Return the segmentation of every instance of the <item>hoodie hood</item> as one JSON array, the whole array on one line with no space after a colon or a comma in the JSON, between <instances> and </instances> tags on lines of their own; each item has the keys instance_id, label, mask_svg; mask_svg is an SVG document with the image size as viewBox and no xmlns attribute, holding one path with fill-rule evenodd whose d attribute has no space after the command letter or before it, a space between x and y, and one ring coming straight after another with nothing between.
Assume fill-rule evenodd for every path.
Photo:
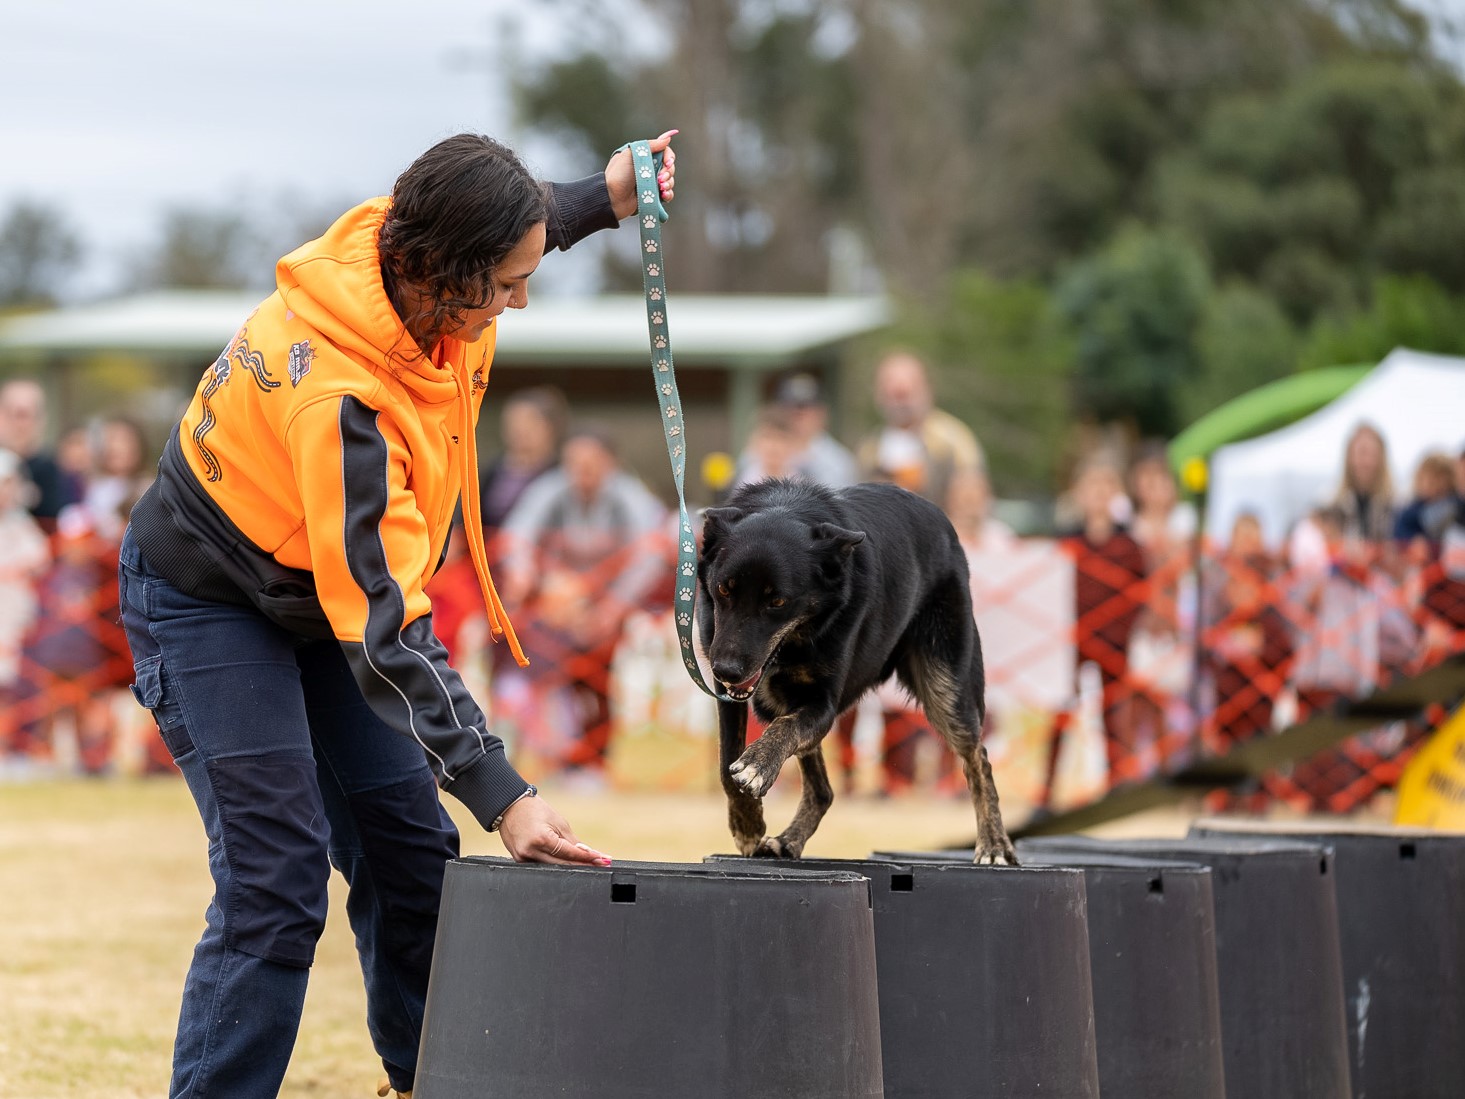
<instances>
[{"instance_id":1,"label":"hoodie hood","mask_svg":"<svg viewBox=\"0 0 1465 1099\"><path fill-rule=\"evenodd\" d=\"M474 392L485 387L496 336L496 324L490 324L473 346L445 337L428 357L410 336L386 293L381 276L378 240L391 199L380 197L366 201L342 215L325 234L283 257L277 265L277 288L289 314L293 314L344 353L369 368L386 367L420 404L455 404L453 443L462 450L458 466L468 544L495 637L505 637L517 662L527 663L490 575L479 514ZM468 363L478 364L471 374Z\"/></svg>"},{"instance_id":2,"label":"hoodie hood","mask_svg":"<svg viewBox=\"0 0 1465 1099\"><path fill-rule=\"evenodd\" d=\"M277 287L287 308L341 350L370 367L387 366L419 399L432 403L457 399L461 389L452 376L464 368L464 345L454 340L443 340L433 362L415 343L389 299L382 280L377 242L391 199L378 196L346 212L322 235L283 257L277 265ZM490 349L495 329L492 325L484 333Z\"/></svg>"}]
</instances>

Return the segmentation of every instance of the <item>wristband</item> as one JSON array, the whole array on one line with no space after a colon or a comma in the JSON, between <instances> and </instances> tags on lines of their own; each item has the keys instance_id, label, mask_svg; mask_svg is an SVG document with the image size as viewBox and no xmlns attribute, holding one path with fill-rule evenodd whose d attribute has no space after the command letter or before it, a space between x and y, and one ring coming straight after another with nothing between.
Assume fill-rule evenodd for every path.
<instances>
[{"instance_id":1,"label":"wristband","mask_svg":"<svg viewBox=\"0 0 1465 1099\"><path fill-rule=\"evenodd\" d=\"M510 802L500 814L493 820L488 829L489 832L494 832L499 829L504 818L510 808L524 798L535 797L538 793L537 787L532 784L528 784L523 792Z\"/></svg>"}]
</instances>

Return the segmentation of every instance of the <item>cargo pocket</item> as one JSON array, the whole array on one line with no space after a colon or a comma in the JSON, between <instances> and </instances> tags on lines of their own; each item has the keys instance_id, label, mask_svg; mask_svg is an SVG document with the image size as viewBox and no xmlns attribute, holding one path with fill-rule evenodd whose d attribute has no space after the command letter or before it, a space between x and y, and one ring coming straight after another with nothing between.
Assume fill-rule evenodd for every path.
<instances>
[{"instance_id":1,"label":"cargo pocket","mask_svg":"<svg viewBox=\"0 0 1465 1099\"><path fill-rule=\"evenodd\" d=\"M165 674L160 653L135 663L135 682L129 687L136 700L151 712L161 736L175 762L194 748L185 726L181 708L174 696L175 692L165 690Z\"/></svg>"}]
</instances>

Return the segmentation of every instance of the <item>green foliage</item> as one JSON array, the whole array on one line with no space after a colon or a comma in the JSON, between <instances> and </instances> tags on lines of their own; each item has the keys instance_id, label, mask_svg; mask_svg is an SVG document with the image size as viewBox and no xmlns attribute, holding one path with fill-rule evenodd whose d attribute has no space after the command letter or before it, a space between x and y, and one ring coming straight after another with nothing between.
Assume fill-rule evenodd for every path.
<instances>
[{"instance_id":1,"label":"green foliage","mask_svg":"<svg viewBox=\"0 0 1465 1099\"><path fill-rule=\"evenodd\" d=\"M1196 336L1196 349L1202 367L1197 376L1186 380L1179 386L1177 404L1181 423L1190 424L1226 401L1291 373L1300 338L1282 310L1269 295L1248 284L1233 281L1217 289L1206 301Z\"/></svg>"},{"instance_id":2,"label":"green foliage","mask_svg":"<svg viewBox=\"0 0 1465 1099\"><path fill-rule=\"evenodd\" d=\"M923 303L899 333L930 356L944 400L978 428L1004 490L1047 485L1067 424L1076 418L1125 419L1146 434L1167 435L1218 403L1305 364L1375 359L1396 344L1447 349L1465 272L1465 83L1438 55L1429 21L1409 0L1053 0L1041 3L928 0L874 4L804 0L641 0L672 40L663 59L629 52L611 35L580 34L568 57L523 69L527 119L602 149L661 119L638 121L636 90L683 128L676 232L678 284L690 291L811 291L828 285L830 238L858 233L886 286Z\"/></svg>"},{"instance_id":3,"label":"green foliage","mask_svg":"<svg viewBox=\"0 0 1465 1099\"><path fill-rule=\"evenodd\" d=\"M1183 230L1187 235L1203 244L1217 271L1255 277L1278 242L1276 221L1269 198L1258 184L1243 175L1222 170L1209 170L1195 159L1178 156L1159 167L1156 184L1157 200L1161 221Z\"/></svg>"},{"instance_id":4,"label":"green foliage","mask_svg":"<svg viewBox=\"0 0 1465 1099\"><path fill-rule=\"evenodd\" d=\"M1352 272L1319 248L1303 243L1287 242L1272 253L1263 264L1259 276L1260 284L1268 290L1280 306L1298 323L1304 323L1323 311L1341 312L1353 308L1357 300Z\"/></svg>"},{"instance_id":5,"label":"green foliage","mask_svg":"<svg viewBox=\"0 0 1465 1099\"><path fill-rule=\"evenodd\" d=\"M1298 323L1353 310L1379 272L1427 273L1453 290L1465 290L1465 259L1450 244L1465 227L1465 92L1457 77L1430 66L1356 57L1310 69L1272 97L1250 93L1217 101L1192 145L1181 144L1163 156L1155 171L1155 205L1162 222L1178 225L1206 245L1218 275L1256 279ZM1407 42L1406 22L1393 24Z\"/></svg>"},{"instance_id":6,"label":"green foliage","mask_svg":"<svg viewBox=\"0 0 1465 1099\"><path fill-rule=\"evenodd\" d=\"M1106 420L1131 420L1143 435L1168 436L1181 427L1177 390L1182 381L1194 376L1200 367L1195 338L1211 283L1206 263L1194 246L1178 235L1130 225L1100 253L1073 266L1055 288L1055 305L1075 333L1075 405L1082 414Z\"/></svg>"},{"instance_id":7,"label":"green foliage","mask_svg":"<svg viewBox=\"0 0 1465 1099\"><path fill-rule=\"evenodd\" d=\"M1378 361L1397 347L1448 354L1465 354L1465 326L1460 322L1465 313L1465 298L1452 294L1425 276L1383 276L1373 285L1369 308L1321 318L1312 328L1297 359L1298 370L1348 363Z\"/></svg>"},{"instance_id":8,"label":"green foliage","mask_svg":"<svg viewBox=\"0 0 1465 1099\"><path fill-rule=\"evenodd\" d=\"M1397 185L1398 202L1379 222L1375 240L1380 264L1387 270L1428 275L1443 285L1458 289L1465 288L1465 196L1465 164L1423 169L1402 173Z\"/></svg>"},{"instance_id":9,"label":"green foliage","mask_svg":"<svg viewBox=\"0 0 1465 1099\"><path fill-rule=\"evenodd\" d=\"M655 123L635 109L636 100L624 78L613 66L613 59L597 53L586 53L550 64L537 82L518 88L519 109L539 125L560 134L588 150L604 153L624 143L628 134L650 132Z\"/></svg>"}]
</instances>

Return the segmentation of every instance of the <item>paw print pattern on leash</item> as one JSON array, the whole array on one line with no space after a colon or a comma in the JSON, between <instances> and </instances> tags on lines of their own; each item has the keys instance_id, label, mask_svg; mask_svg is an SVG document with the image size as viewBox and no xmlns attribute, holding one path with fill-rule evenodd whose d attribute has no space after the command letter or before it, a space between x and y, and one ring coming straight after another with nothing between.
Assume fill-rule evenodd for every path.
<instances>
[{"instance_id":1,"label":"paw print pattern on leash","mask_svg":"<svg viewBox=\"0 0 1465 1099\"><path fill-rule=\"evenodd\" d=\"M663 424L663 428L679 504L680 536L677 570L679 582L696 578L696 545L685 499L686 448L682 442L684 415L676 384L671 352L659 224L666 219L666 212L659 202L655 187L639 190L640 204L646 207L639 216L643 278L653 373ZM694 683L709 696L721 697L704 679L692 655L694 649L692 640L694 589L690 584L678 587L676 624L685 664ZM629 145L638 181L654 181L656 172L648 142L634 142Z\"/></svg>"}]
</instances>

